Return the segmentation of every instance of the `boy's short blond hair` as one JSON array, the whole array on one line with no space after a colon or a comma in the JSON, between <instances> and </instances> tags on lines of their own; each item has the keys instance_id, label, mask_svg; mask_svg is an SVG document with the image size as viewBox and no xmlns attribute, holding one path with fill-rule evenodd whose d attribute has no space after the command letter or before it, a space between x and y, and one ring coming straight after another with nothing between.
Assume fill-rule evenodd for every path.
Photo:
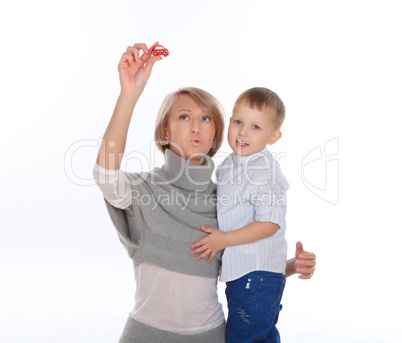
<instances>
[{"instance_id":1,"label":"boy's short blond hair","mask_svg":"<svg viewBox=\"0 0 402 343\"><path fill-rule=\"evenodd\" d=\"M240 94L235 103L236 104L243 103L253 109L263 112L267 108L272 108L275 112L274 124L276 130L279 130L281 127L285 118L285 114L286 110L284 105L282 101L278 95L274 92L269 89L262 87L254 87Z\"/></svg>"},{"instance_id":2,"label":"boy's short blond hair","mask_svg":"<svg viewBox=\"0 0 402 343\"><path fill-rule=\"evenodd\" d=\"M213 95L201 89L193 87L185 87L167 95L160 108L156 121L154 138L157 148L163 153L169 148L169 144L165 138L165 128L168 120L168 116L173 106L179 95L184 94L189 95L202 110L214 121L215 127L215 134L212 146L210 150L207 154L208 156L213 157L219 149L222 143L224 128L224 112L222 106Z\"/></svg>"}]
</instances>

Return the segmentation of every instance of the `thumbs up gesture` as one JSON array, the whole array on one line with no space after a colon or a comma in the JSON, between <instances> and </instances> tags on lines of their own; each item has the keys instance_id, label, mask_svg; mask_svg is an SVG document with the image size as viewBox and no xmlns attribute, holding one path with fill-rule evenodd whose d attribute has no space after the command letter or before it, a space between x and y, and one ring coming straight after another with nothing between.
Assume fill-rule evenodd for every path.
<instances>
[{"instance_id":1,"label":"thumbs up gesture","mask_svg":"<svg viewBox=\"0 0 402 343\"><path fill-rule=\"evenodd\" d=\"M297 276L301 279L310 279L313 275L315 270L316 262L316 255L313 253L305 251L301 242L296 242L296 257L288 261L286 272L286 277L297 273L301 275Z\"/></svg>"}]
</instances>

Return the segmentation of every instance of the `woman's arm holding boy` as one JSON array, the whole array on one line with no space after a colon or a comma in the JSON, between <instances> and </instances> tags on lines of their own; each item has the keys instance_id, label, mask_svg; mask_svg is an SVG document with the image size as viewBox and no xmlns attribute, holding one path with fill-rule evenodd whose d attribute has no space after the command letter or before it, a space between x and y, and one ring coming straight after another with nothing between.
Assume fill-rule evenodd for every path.
<instances>
[{"instance_id":1,"label":"woman's arm holding boy","mask_svg":"<svg viewBox=\"0 0 402 343\"><path fill-rule=\"evenodd\" d=\"M212 261L217 252L229 246L248 243L273 235L279 229L279 225L269 222L254 222L241 229L229 232L223 232L215 228L211 228L203 226L200 228L210 235L191 245L192 250L191 254L201 254L196 257L197 261L209 255L208 262ZM316 255L313 253L305 251L301 242L297 242L295 257L287 261L286 270L286 277L296 274L300 274L299 279L310 279L314 274L316 263Z\"/></svg>"}]
</instances>

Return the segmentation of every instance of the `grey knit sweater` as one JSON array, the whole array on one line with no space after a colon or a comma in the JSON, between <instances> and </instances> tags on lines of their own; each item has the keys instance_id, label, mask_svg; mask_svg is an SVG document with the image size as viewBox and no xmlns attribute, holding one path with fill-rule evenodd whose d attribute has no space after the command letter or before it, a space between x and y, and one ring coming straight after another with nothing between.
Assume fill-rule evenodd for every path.
<instances>
[{"instance_id":1,"label":"grey knit sweater","mask_svg":"<svg viewBox=\"0 0 402 343\"><path fill-rule=\"evenodd\" d=\"M216 187L210 178L214 168L213 160L206 155L203 166L191 165L184 159L167 149L165 155L166 161L163 166L146 173L127 173L131 186L132 203L127 209L122 210L112 206L105 200L110 217L117 230L120 240L133 260L135 266L145 262L176 272L203 277L218 278L220 266L221 253L216 255L212 262L208 263L203 259L198 261L190 254L191 250L190 245L207 235L200 229L201 225L217 228L216 207ZM178 335L169 333L170 341L160 330L154 329L135 321L135 342L142 342L139 338L139 333L143 338L144 342L160 342L156 337L164 336L164 342L194 342L198 341L219 342L224 342L224 327L204 334L190 335ZM130 325L126 325L125 336L131 336L126 331ZM120 342L131 342L128 338Z\"/></svg>"}]
</instances>

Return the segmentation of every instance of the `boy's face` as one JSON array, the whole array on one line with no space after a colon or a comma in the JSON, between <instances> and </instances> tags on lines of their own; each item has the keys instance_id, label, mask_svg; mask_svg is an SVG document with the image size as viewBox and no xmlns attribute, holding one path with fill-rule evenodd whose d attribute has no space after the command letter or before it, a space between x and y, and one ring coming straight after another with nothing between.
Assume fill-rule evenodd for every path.
<instances>
[{"instance_id":1,"label":"boy's face","mask_svg":"<svg viewBox=\"0 0 402 343\"><path fill-rule=\"evenodd\" d=\"M257 153L264 149L269 144L274 144L281 136L281 131L275 130L273 124L275 116L274 110L270 108L265 109L263 112L250 108L243 103L237 103L234 108L232 117L230 118L230 122L228 134L228 140L229 144L236 155L247 156Z\"/></svg>"}]
</instances>

